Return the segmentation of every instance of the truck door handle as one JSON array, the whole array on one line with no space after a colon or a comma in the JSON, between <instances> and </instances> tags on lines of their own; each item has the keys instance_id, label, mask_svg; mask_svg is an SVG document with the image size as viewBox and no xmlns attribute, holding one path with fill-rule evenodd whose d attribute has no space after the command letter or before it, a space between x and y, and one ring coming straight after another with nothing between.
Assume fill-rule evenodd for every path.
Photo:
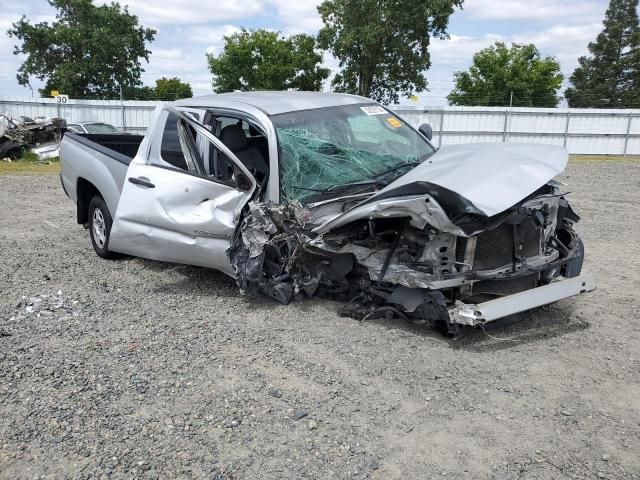
<instances>
[{"instance_id":1,"label":"truck door handle","mask_svg":"<svg viewBox=\"0 0 640 480\"><path fill-rule=\"evenodd\" d=\"M138 185L144 186L150 188L155 188L154 184L146 180L139 178L129 177L128 180L131 183Z\"/></svg>"}]
</instances>

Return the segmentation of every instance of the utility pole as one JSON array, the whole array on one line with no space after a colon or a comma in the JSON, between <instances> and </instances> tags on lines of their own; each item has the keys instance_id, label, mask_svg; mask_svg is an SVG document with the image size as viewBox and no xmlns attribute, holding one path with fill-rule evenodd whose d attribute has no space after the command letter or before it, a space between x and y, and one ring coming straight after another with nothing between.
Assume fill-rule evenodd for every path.
<instances>
[{"instance_id":1,"label":"utility pole","mask_svg":"<svg viewBox=\"0 0 640 480\"><path fill-rule=\"evenodd\" d=\"M571 115L570 109L568 107L567 112L565 127L563 143L563 147L565 148L567 147L569 132L569 127Z\"/></svg>"},{"instance_id":2,"label":"utility pole","mask_svg":"<svg viewBox=\"0 0 640 480\"><path fill-rule=\"evenodd\" d=\"M628 146L631 129L631 126L633 118L633 113L631 109L629 112L625 138L624 145L623 156L627 156Z\"/></svg>"},{"instance_id":3,"label":"utility pole","mask_svg":"<svg viewBox=\"0 0 640 480\"><path fill-rule=\"evenodd\" d=\"M508 123L513 103L513 92L514 91L510 92L510 97L509 108L505 110L504 124L503 131L503 142L506 142L508 139Z\"/></svg>"},{"instance_id":4,"label":"utility pole","mask_svg":"<svg viewBox=\"0 0 640 480\"><path fill-rule=\"evenodd\" d=\"M126 131L126 121L125 108L123 98L123 92L122 85L121 82L119 86L120 92L121 111L122 121L121 119L122 124L122 127L123 131Z\"/></svg>"}]
</instances>

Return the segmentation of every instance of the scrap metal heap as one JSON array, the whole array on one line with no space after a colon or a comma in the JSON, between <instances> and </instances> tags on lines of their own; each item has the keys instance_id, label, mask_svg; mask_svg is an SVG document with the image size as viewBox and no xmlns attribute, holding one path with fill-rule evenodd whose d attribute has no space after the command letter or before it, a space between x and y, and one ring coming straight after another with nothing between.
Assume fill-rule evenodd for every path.
<instances>
[{"instance_id":1,"label":"scrap metal heap","mask_svg":"<svg viewBox=\"0 0 640 480\"><path fill-rule=\"evenodd\" d=\"M6 128L0 134L0 158L8 157L12 159L19 159L24 151L42 144L52 143L59 143L64 129L66 129L66 120L61 118L39 118L33 119L26 117L21 117L20 121L14 120L0 113L0 117L5 120Z\"/></svg>"},{"instance_id":2,"label":"scrap metal heap","mask_svg":"<svg viewBox=\"0 0 640 480\"><path fill-rule=\"evenodd\" d=\"M461 324L474 325L473 320L467 323L462 315L457 321L451 313L464 305L479 303L548 284L559 275L569 279L580 274L584 253L582 242L572 228L579 219L563 196L557 183L552 181L507 211L488 222L485 229L466 233L452 225L449 233L409 215L383 213L357 219L321 234L312 232L324 221L314 208L305 208L298 202L281 205L269 203L251 203L228 253L237 276L238 285L243 292L261 292L285 304L297 296L317 296L346 301L338 313L362 320L375 317L397 318L443 328L454 335Z\"/></svg>"}]
</instances>

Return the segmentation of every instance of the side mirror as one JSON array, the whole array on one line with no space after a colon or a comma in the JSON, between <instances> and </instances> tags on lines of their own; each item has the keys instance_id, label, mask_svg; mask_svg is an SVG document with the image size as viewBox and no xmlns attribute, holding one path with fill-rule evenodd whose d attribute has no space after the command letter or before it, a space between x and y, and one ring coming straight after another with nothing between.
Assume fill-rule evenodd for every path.
<instances>
[{"instance_id":1,"label":"side mirror","mask_svg":"<svg viewBox=\"0 0 640 480\"><path fill-rule=\"evenodd\" d=\"M433 132L432 128L429 124L425 123L425 124L420 125L418 129L420 133L421 133L430 141L431 141L433 136Z\"/></svg>"},{"instance_id":2,"label":"side mirror","mask_svg":"<svg viewBox=\"0 0 640 480\"><path fill-rule=\"evenodd\" d=\"M249 191L252 187L252 183L248 177L243 173L237 170L236 175L236 183L239 190L244 191Z\"/></svg>"}]
</instances>

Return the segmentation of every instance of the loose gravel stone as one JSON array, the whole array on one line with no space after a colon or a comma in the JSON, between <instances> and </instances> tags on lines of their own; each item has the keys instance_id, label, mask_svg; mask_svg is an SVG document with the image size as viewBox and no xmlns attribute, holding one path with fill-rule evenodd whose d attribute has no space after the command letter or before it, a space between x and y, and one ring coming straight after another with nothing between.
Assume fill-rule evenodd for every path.
<instances>
[{"instance_id":1,"label":"loose gravel stone","mask_svg":"<svg viewBox=\"0 0 640 480\"><path fill-rule=\"evenodd\" d=\"M296 421L301 419L309 415L309 410L299 409L297 410L296 410L291 414L291 418Z\"/></svg>"}]
</instances>

